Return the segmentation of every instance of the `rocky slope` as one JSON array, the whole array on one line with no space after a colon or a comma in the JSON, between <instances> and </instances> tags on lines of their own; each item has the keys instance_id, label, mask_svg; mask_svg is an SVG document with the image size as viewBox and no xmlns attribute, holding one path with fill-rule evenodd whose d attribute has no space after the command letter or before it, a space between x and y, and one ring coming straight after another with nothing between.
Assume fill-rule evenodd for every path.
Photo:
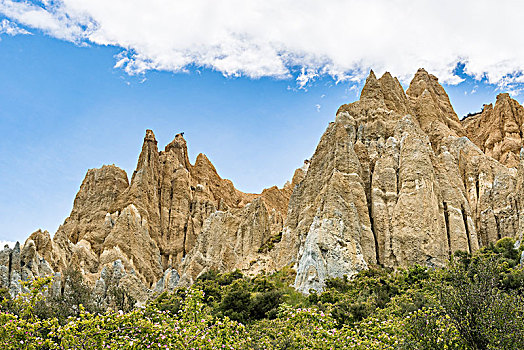
<instances>
[{"instance_id":1,"label":"rocky slope","mask_svg":"<svg viewBox=\"0 0 524 350\"><path fill-rule=\"evenodd\" d=\"M47 232L37 231L30 236L22 248L4 249L0 254L0 283L14 294L21 290L19 280L54 274L56 282L67 267L78 268L103 296L107 291L108 276L118 276L118 283L130 290L135 299L144 302L153 292L191 284L198 275L207 270L229 271L237 268L247 273L267 272L291 265L297 272L295 287L306 293L312 289L321 290L327 278L353 274L374 264L395 268L415 263L442 267L455 250L473 251L504 236L521 239L524 226L524 164L520 155L523 108L505 94L499 96L494 108L489 106L480 114L460 121L438 79L421 69L415 75L407 91L388 72L379 79L371 72L362 91L360 100L340 107L334 122L330 123L313 155L283 188L272 187L259 194L247 194L236 190L231 182L220 177L208 159L201 153L192 165L188 159L186 142L180 134L160 152L153 131L147 131L136 169L129 182L125 172L113 165L89 170L75 199L72 212L52 238Z\"/></svg>"}]
</instances>

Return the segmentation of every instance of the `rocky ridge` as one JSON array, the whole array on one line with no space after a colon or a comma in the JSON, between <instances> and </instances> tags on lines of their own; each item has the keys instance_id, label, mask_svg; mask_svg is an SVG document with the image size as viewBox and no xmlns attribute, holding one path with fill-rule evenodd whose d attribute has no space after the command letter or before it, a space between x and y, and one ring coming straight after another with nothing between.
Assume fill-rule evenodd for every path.
<instances>
[{"instance_id":1,"label":"rocky ridge","mask_svg":"<svg viewBox=\"0 0 524 350\"><path fill-rule=\"evenodd\" d=\"M429 266L443 266L456 249L470 252L508 235L521 241L524 228L524 165L521 154L523 108L506 94L499 95L495 107L487 106L482 113L460 121L438 79L420 68L405 92L396 78L386 73L379 79L371 72L362 91L360 100L340 107L334 122L330 123L313 155L283 188L272 187L257 195L239 192L229 180L222 179L205 155L200 154L193 165L189 162L185 138L180 134L160 152L152 130L147 130L136 168L129 182L126 172L112 165L89 170L75 199L72 212L52 238L45 230L33 233L22 246L0 251L0 284L15 295L23 289L18 281L51 274L59 282L61 273L70 266L80 271L102 296L107 290L107 275L118 275L118 283L127 288L136 300L143 302L155 292L191 284L198 275L208 270L228 271L239 269L246 273L269 272L291 265L297 272L295 286L299 291L321 290L328 277L350 276L375 264L394 268L417 263Z\"/></svg>"},{"instance_id":2,"label":"rocky ridge","mask_svg":"<svg viewBox=\"0 0 524 350\"><path fill-rule=\"evenodd\" d=\"M162 151L158 151L155 136L151 130L147 130L136 168L129 182L126 172L112 165L88 171L77 195L71 213L52 238L47 231L38 231L32 234L25 243L22 252L30 247L34 253L30 256L45 265L45 269L37 270L28 276L47 275L64 271L70 266L81 271L84 277L104 295L106 288L105 274L117 275L123 284L132 285L132 297L144 302L151 290L173 289L178 283L181 263L195 246L198 237L210 235L209 231L217 227L229 236L236 236L236 246L228 247L224 254L230 257L227 264L220 264L218 255L214 259L217 265L193 266L194 274L200 273L206 266L225 269L246 269L245 259L257 259L258 249L271 237L281 231L291 190L290 184L281 189L274 187L265 190L260 194L246 194L235 189L231 181L221 178L214 167L205 155L199 154L194 164L189 163L186 142L180 133ZM21 270L11 262L18 258L9 250L4 250L0 264L0 276L18 281L26 269ZM1 285L11 288L14 295L21 290L18 286L13 287L7 281ZM41 265L32 262L33 269ZM12 251L21 251L19 245Z\"/></svg>"}]
</instances>

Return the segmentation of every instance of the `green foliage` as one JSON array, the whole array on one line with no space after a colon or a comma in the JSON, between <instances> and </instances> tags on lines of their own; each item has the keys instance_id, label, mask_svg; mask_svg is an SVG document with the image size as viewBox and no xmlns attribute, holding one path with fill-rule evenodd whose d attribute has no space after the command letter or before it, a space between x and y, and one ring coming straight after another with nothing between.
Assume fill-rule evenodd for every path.
<instances>
[{"instance_id":1,"label":"green foliage","mask_svg":"<svg viewBox=\"0 0 524 350\"><path fill-rule=\"evenodd\" d=\"M417 265L396 271L375 267L351 277L334 278L327 281L324 291L304 296L290 287L296 274L289 266L271 275L263 274L253 277L244 276L238 270L224 275L211 270L202 274L191 288L162 293L143 308L133 308L128 296L107 289L111 300L108 311L102 312L90 303L90 290L73 271L65 279L63 300L50 299L48 289L52 279L39 279L27 285L29 291L12 300L6 290L0 290L2 300L0 314L0 349L279 349L450 349L465 350L488 349L524 349L524 309L522 271L519 261L522 250L515 248L512 240L504 239L472 255L459 251L446 269L430 269ZM49 305L48 313L42 310Z\"/></svg>"},{"instance_id":2,"label":"green foliage","mask_svg":"<svg viewBox=\"0 0 524 350\"><path fill-rule=\"evenodd\" d=\"M90 313L81 306L78 317L70 318L65 325L60 326L56 318L40 319L33 314L33 307L42 297L50 279L41 279L34 282L29 292L14 301L19 304L23 317L0 311L0 348L5 349L140 349L148 348L155 349L171 348L176 349L215 349L219 348L236 349L242 347L245 340L242 336L246 327L227 318L215 319L205 311L202 292L197 289L189 290L181 304L180 312L174 314L166 310L162 311L152 304L146 308L138 308L126 313L122 312L107 312L103 314Z\"/></svg>"},{"instance_id":3,"label":"green foliage","mask_svg":"<svg viewBox=\"0 0 524 350\"><path fill-rule=\"evenodd\" d=\"M218 274L217 279L218 284L221 286L226 286L230 285L236 280L241 279L244 277L240 271L236 270L230 273Z\"/></svg>"},{"instance_id":4,"label":"green foliage","mask_svg":"<svg viewBox=\"0 0 524 350\"><path fill-rule=\"evenodd\" d=\"M374 267L368 270L362 271L351 279L346 277L327 279L325 290L319 294L310 294L308 300L310 304L317 305L320 309L330 313L337 322L337 327L341 328L344 325L353 325L375 314L380 310L388 308L394 299L396 304L395 311L400 317L430 304L431 294L429 287L432 282L432 275L430 271L423 267L416 265L406 270L399 270L395 272L384 268Z\"/></svg>"},{"instance_id":5,"label":"green foliage","mask_svg":"<svg viewBox=\"0 0 524 350\"><path fill-rule=\"evenodd\" d=\"M275 318L277 314L277 310L279 306L283 301L283 295L282 291L274 290L271 290L259 293L258 293L253 296L251 300L251 317L256 320L267 318L271 319Z\"/></svg>"},{"instance_id":6,"label":"green foliage","mask_svg":"<svg viewBox=\"0 0 524 350\"><path fill-rule=\"evenodd\" d=\"M411 349L415 350L422 349L430 350L453 349L466 349L466 346L459 333L448 316L442 310L431 308L422 308L407 316L404 324L407 334L404 340L404 345L405 349Z\"/></svg>"},{"instance_id":7,"label":"green foliage","mask_svg":"<svg viewBox=\"0 0 524 350\"><path fill-rule=\"evenodd\" d=\"M273 236L261 246L258 250L259 253L266 253L272 250L276 244L280 242L282 238L282 231L279 232L279 233Z\"/></svg>"},{"instance_id":8,"label":"green foliage","mask_svg":"<svg viewBox=\"0 0 524 350\"><path fill-rule=\"evenodd\" d=\"M166 311L172 314L177 314L182 308L183 302L188 290L182 289L178 289L171 293L165 291L158 296L157 298L150 302L149 307L152 309L157 309L162 312ZM205 302L205 296L204 299Z\"/></svg>"},{"instance_id":9,"label":"green foliage","mask_svg":"<svg viewBox=\"0 0 524 350\"><path fill-rule=\"evenodd\" d=\"M524 300L522 296L522 286L507 284L507 276L522 275L522 268L512 269L511 266L516 267L516 250L510 240L504 239L482 251L480 255L472 257L468 263L452 263L449 269L444 271L439 296L440 303L465 342L473 349L524 349Z\"/></svg>"},{"instance_id":10,"label":"green foliage","mask_svg":"<svg viewBox=\"0 0 524 350\"><path fill-rule=\"evenodd\" d=\"M63 291L60 295L54 295L50 293L46 293L43 297L38 300L35 305L35 312L36 316L42 319L56 317L60 324L64 324L69 317L79 317L81 308L82 307L92 312L100 312L101 308L97 305L91 289L83 279L80 272L72 269L67 269L64 273L64 278L62 283ZM51 283L51 279L49 279L49 286Z\"/></svg>"},{"instance_id":11,"label":"green foliage","mask_svg":"<svg viewBox=\"0 0 524 350\"><path fill-rule=\"evenodd\" d=\"M249 291L245 282L241 280L237 280L228 288L219 305L218 309L223 316L227 316L233 320L235 320L244 323L249 320L251 312L251 294Z\"/></svg>"},{"instance_id":12,"label":"green foliage","mask_svg":"<svg viewBox=\"0 0 524 350\"><path fill-rule=\"evenodd\" d=\"M15 305L7 288L0 288L0 310L6 311L14 313L15 311Z\"/></svg>"},{"instance_id":13,"label":"green foliage","mask_svg":"<svg viewBox=\"0 0 524 350\"><path fill-rule=\"evenodd\" d=\"M204 292L204 302L209 308L211 314L221 317L227 317L238 322L249 323L265 318L275 318L279 306L285 302L292 305L302 304L306 301L305 297L289 285L294 281L295 272L289 268L285 268L271 275L262 274L254 277L243 276L240 271L234 271L230 273L221 274L211 270L205 272L197 278L194 287ZM161 295L165 302L169 299Z\"/></svg>"}]
</instances>

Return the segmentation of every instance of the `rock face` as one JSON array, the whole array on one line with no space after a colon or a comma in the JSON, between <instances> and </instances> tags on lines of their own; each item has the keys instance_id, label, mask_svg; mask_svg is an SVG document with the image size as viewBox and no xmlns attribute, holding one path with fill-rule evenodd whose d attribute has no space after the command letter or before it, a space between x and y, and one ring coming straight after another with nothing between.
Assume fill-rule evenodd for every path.
<instances>
[{"instance_id":1,"label":"rock face","mask_svg":"<svg viewBox=\"0 0 524 350\"><path fill-rule=\"evenodd\" d=\"M467 133L468 138L472 141L487 155L492 157L508 167L518 167L520 150L523 145L524 117L524 107L506 93L502 93L497 96L495 107L491 104L485 105L481 113L465 118L462 123Z\"/></svg>"},{"instance_id":2,"label":"rock face","mask_svg":"<svg viewBox=\"0 0 524 350\"><path fill-rule=\"evenodd\" d=\"M465 136L466 132L452 108L447 95L436 78L423 70L419 70L405 93L397 80L387 73L378 80L371 71L358 102L339 107L335 121L329 125L314 154L304 179L294 188L279 250L279 265L295 263L297 270L295 287L306 293L311 289L321 290L327 278L353 274L373 264L395 267L416 263L441 267L455 250L472 251L503 236L521 237L522 225L516 200L523 195L516 185L522 175L487 156Z\"/></svg>"},{"instance_id":3,"label":"rock face","mask_svg":"<svg viewBox=\"0 0 524 350\"><path fill-rule=\"evenodd\" d=\"M38 231L32 234L26 242L21 255L19 244L12 250L6 249L0 253L0 279L6 287L19 291L18 280L64 271L69 267L80 270L86 279L96 286L97 294L103 298L107 292L107 276L113 276L112 283L124 286L133 286L131 295L141 303L148 297L147 290L173 289L179 282L182 266L191 266L184 274L184 281L191 284L195 277L205 269L214 268L223 271L238 268L249 271L251 267L246 261L258 260L260 248L271 238L281 232L291 191L290 183L280 189L275 186L265 190L260 194L246 194L235 189L231 181L222 179L205 155L199 154L194 165L189 162L186 142L180 133L160 152L153 131L147 130L137 165L130 182L122 169L112 166L89 170L75 199L71 214L59 228L52 240L47 232ZM181 265L198 243L198 251L206 259L200 266L194 258L191 264ZM21 256L23 263L27 261L26 269L18 267ZM38 270L38 261L42 261L47 269Z\"/></svg>"},{"instance_id":4,"label":"rock face","mask_svg":"<svg viewBox=\"0 0 524 350\"><path fill-rule=\"evenodd\" d=\"M499 95L495 107L487 106L482 113L460 122L446 93L436 78L421 68L405 92L397 79L386 73L379 79L371 72L362 91L360 100L340 107L334 122L329 124L313 155L283 188L272 187L257 195L239 192L229 180L222 179L205 155L200 154L193 165L189 161L185 139L180 134L160 152L153 131L147 130L136 168L129 182L125 172L113 165L89 170L75 199L73 210L52 239L47 232L37 231L31 235L22 247L0 251L0 283L14 294L21 290L18 280L39 276L59 273L70 267L80 270L102 299L106 293L109 280L129 290L134 299L141 303L156 292L190 284L203 272L212 269L224 272L239 269L246 273L269 272L290 265L297 270L295 286L299 291L321 290L329 277L350 276L375 264L395 268L417 263L432 266L443 266L454 251L461 250L471 252L504 236L513 237L521 241L524 227L524 160L520 154L523 107L506 95Z\"/></svg>"},{"instance_id":5,"label":"rock face","mask_svg":"<svg viewBox=\"0 0 524 350\"><path fill-rule=\"evenodd\" d=\"M12 250L6 245L0 253L0 288L6 288L12 297L14 297L21 292L26 291L20 282L34 279L36 277L49 276L53 275L53 270L44 258L41 258L37 252L35 242L29 237L22 250L18 241Z\"/></svg>"}]
</instances>

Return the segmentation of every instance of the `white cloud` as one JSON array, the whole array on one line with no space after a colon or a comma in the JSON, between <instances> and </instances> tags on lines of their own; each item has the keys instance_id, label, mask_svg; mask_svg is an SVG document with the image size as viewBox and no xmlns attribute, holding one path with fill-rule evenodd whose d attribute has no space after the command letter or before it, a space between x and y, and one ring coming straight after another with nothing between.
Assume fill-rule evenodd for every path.
<instances>
[{"instance_id":1,"label":"white cloud","mask_svg":"<svg viewBox=\"0 0 524 350\"><path fill-rule=\"evenodd\" d=\"M25 29L21 28L16 24L6 19L3 19L0 23L0 34L5 34L13 36L16 35L30 35L31 33Z\"/></svg>"},{"instance_id":2,"label":"white cloud","mask_svg":"<svg viewBox=\"0 0 524 350\"><path fill-rule=\"evenodd\" d=\"M52 36L80 44L114 45L123 48L115 66L133 75L150 70L184 71L191 67L205 67L214 69L228 76L244 75L255 78L266 76L281 78L297 76L297 86L304 88L310 80L323 75L331 75L338 81L346 79L357 81L365 77L369 68L373 68L379 75L387 69L404 81L409 80L417 68L423 67L435 74L445 83L456 84L463 80L453 73L458 62L463 63L466 73L478 79L485 78L490 82L506 86L524 82L524 78L517 73L524 72L524 45L520 45L524 24L521 17L524 12L524 2L517 0L490 1L486 0L442 1L382 0L369 1L353 0L268 0L262 1L240 0L89 0L60 0L24 1L0 0L0 12L9 19L27 27L38 29Z\"/></svg>"},{"instance_id":3,"label":"white cloud","mask_svg":"<svg viewBox=\"0 0 524 350\"><path fill-rule=\"evenodd\" d=\"M299 75L297 76L296 81L299 89L303 89L307 91L306 87L308 83L318 77L318 73L315 70L307 69L304 67L302 67Z\"/></svg>"},{"instance_id":4,"label":"white cloud","mask_svg":"<svg viewBox=\"0 0 524 350\"><path fill-rule=\"evenodd\" d=\"M86 38L86 34L93 26L92 22L88 23L84 20L84 26L80 18L70 18L61 1L48 1L44 0L41 7L33 4L27 1L22 1L0 0L0 13L12 20L26 26L41 30L48 34L57 38L79 43Z\"/></svg>"}]
</instances>

